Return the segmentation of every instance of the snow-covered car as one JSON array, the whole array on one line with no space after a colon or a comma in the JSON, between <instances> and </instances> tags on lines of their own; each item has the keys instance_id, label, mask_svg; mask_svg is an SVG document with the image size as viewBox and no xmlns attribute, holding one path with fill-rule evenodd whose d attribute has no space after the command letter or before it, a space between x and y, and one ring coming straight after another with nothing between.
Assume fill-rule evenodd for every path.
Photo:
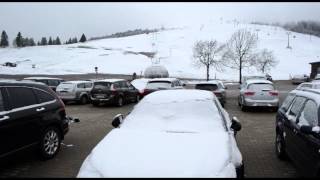
<instances>
[{"instance_id":1,"label":"snow-covered car","mask_svg":"<svg viewBox=\"0 0 320 180\"><path fill-rule=\"evenodd\" d=\"M207 81L199 82L195 84L195 89L206 90L212 92L216 95L220 102L223 107L226 102L226 92L225 90L226 88L221 81L215 80L210 80L212 81Z\"/></svg>"},{"instance_id":2,"label":"snow-covered car","mask_svg":"<svg viewBox=\"0 0 320 180\"><path fill-rule=\"evenodd\" d=\"M236 117L230 119L229 115L220 104L214 94L208 91L191 89L182 89L178 90L164 90L155 92L150 94L140 101L125 118L122 114L117 114L111 124L116 128L111 130L94 148L84 161L76 177L182 177L244 177L244 167L241 153L238 148L235 136L237 132L241 129L241 125Z\"/></svg>"},{"instance_id":3,"label":"snow-covered car","mask_svg":"<svg viewBox=\"0 0 320 180\"><path fill-rule=\"evenodd\" d=\"M292 84L298 84L302 83L310 81L309 80L309 76L308 76L305 74L301 75L294 75L292 78Z\"/></svg>"}]
</instances>

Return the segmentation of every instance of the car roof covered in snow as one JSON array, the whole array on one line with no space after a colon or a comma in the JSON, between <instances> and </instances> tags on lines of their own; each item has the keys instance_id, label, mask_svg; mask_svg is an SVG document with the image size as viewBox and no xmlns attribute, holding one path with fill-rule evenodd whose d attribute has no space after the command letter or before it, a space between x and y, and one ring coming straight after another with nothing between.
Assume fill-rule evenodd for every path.
<instances>
[{"instance_id":1,"label":"car roof covered in snow","mask_svg":"<svg viewBox=\"0 0 320 180\"><path fill-rule=\"evenodd\" d=\"M273 84L272 82L267 80L261 79L250 79L245 82L248 84L262 83Z\"/></svg>"},{"instance_id":2,"label":"car roof covered in snow","mask_svg":"<svg viewBox=\"0 0 320 180\"><path fill-rule=\"evenodd\" d=\"M98 80L94 82L110 82L111 83L121 81L127 81L124 79L100 79L102 80Z\"/></svg>"},{"instance_id":3,"label":"car roof covered in snow","mask_svg":"<svg viewBox=\"0 0 320 180\"><path fill-rule=\"evenodd\" d=\"M177 78L152 78L154 79L150 79L149 82L160 81L165 81L172 82L178 80Z\"/></svg>"},{"instance_id":4,"label":"car roof covered in snow","mask_svg":"<svg viewBox=\"0 0 320 180\"><path fill-rule=\"evenodd\" d=\"M60 78L46 77L27 77L23 79L28 80L35 80L46 79L59 80L63 80Z\"/></svg>"}]
</instances>

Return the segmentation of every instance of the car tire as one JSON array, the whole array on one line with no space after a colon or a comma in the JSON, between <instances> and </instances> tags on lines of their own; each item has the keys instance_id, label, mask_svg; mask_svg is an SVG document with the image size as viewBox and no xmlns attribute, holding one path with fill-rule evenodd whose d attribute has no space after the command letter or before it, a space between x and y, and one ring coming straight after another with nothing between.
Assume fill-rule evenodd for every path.
<instances>
[{"instance_id":1,"label":"car tire","mask_svg":"<svg viewBox=\"0 0 320 180\"><path fill-rule=\"evenodd\" d=\"M244 174L245 170L244 169L244 165L242 162L241 166L237 167L236 168L236 172L237 178L244 178L245 176L244 177L245 172Z\"/></svg>"},{"instance_id":2,"label":"car tire","mask_svg":"<svg viewBox=\"0 0 320 180\"><path fill-rule=\"evenodd\" d=\"M48 127L43 133L41 137L39 147L41 159L46 160L53 158L55 156L56 156L60 149L61 143L61 131L57 130L59 129L55 127Z\"/></svg>"},{"instance_id":3,"label":"car tire","mask_svg":"<svg viewBox=\"0 0 320 180\"><path fill-rule=\"evenodd\" d=\"M83 105L88 103L88 97L84 95L84 96L81 97L79 102L81 102L79 103Z\"/></svg>"},{"instance_id":4,"label":"car tire","mask_svg":"<svg viewBox=\"0 0 320 180\"><path fill-rule=\"evenodd\" d=\"M117 100L116 104L118 107L122 107L123 105L124 100L123 97L119 96L119 98Z\"/></svg>"},{"instance_id":5,"label":"car tire","mask_svg":"<svg viewBox=\"0 0 320 180\"><path fill-rule=\"evenodd\" d=\"M286 160L287 154L286 156L285 147L284 141L282 136L278 131L276 134L275 147L275 149L277 157L281 160Z\"/></svg>"}]
</instances>

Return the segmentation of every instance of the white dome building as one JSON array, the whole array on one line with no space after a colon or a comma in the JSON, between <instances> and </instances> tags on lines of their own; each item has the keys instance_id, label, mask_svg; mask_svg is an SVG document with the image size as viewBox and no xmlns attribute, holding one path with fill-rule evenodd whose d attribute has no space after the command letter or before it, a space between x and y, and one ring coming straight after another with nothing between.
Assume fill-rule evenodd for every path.
<instances>
[{"instance_id":1,"label":"white dome building","mask_svg":"<svg viewBox=\"0 0 320 180\"><path fill-rule=\"evenodd\" d=\"M147 67L144 72L144 77L147 78L168 78L169 76L169 74L167 70L164 66L158 65L153 65L148 67Z\"/></svg>"}]
</instances>

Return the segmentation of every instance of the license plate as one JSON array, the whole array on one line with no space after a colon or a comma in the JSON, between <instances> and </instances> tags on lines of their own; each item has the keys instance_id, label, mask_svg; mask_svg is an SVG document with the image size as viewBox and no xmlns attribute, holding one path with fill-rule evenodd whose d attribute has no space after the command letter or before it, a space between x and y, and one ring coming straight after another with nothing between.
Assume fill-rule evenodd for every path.
<instances>
[{"instance_id":1,"label":"license plate","mask_svg":"<svg viewBox=\"0 0 320 180\"><path fill-rule=\"evenodd\" d=\"M105 95L96 95L96 98L105 98Z\"/></svg>"}]
</instances>

